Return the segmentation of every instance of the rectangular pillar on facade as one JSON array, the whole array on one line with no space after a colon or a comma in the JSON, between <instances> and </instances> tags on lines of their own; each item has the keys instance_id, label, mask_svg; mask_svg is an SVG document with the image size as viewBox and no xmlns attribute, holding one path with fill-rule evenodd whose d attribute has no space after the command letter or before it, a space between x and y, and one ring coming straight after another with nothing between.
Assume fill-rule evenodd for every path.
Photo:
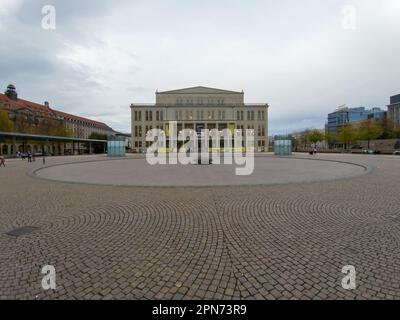
<instances>
[{"instance_id":1,"label":"rectangular pillar on facade","mask_svg":"<svg viewBox=\"0 0 400 320\"><path fill-rule=\"evenodd\" d=\"M60 152L60 156L64 156L65 150L65 144L64 142L60 142L59 144Z\"/></svg>"},{"instance_id":2,"label":"rectangular pillar on facade","mask_svg":"<svg viewBox=\"0 0 400 320\"><path fill-rule=\"evenodd\" d=\"M12 139L13 147L13 157L16 157L17 153L16 146L16 139L15 135Z\"/></svg>"}]
</instances>

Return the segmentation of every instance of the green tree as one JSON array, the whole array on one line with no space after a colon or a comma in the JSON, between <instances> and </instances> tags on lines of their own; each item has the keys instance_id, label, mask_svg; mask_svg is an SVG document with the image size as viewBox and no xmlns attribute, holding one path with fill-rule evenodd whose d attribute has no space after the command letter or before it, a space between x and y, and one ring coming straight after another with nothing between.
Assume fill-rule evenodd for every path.
<instances>
[{"instance_id":1,"label":"green tree","mask_svg":"<svg viewBox=\"0 0 400 320\"><path fill-rule=\"evenodd\" d=\"M334 134L327 131L325 133L325 140L328 144L331 149L337 140L337 135Z\"/></svg>"},{"instance_id":2,"label":"green tree","mask_svg":"<svg viewBox=\"0 0 400 320\"><path fill-rule=\"evenodd\" d=\"M8 114L5 110L1 110L0 108L0 132L11 132L14 130L14 126L12 121L9 118Z\"/></svg>"},{"instance_id":3,"label":"green tree","mask_svg":"<svg viewBox=\"0 0 400 320\"><path fill-rule=\"evenodd\" d=\"M291 138L292 143L292 147L294 151L297 151L297 149L299 146L299 142L293 135Z\"/></svg>"},{"instance_id":4,"label":"green tree","mask_svg":"<svg viewBox=\"0 0 400 320\"><path fill-rule=\"evenodd\" d=\"M352 125L347 123L340 129L338 134L337 137L337 141L342 144L343 144L344 149L348 149L349 146L357 141L357 131Z\"/></svg>"},{"instance_id":5,"label":"green tree","mask_svg":"<svg viewBox=\"0 0 400 320\"><path fill-rule=\"evenodd\" d=\"M308 130L305 130L305 131L301 133L300 138L300 143L303 148L306 149L310 142L310 130L306 129Z\"/></svg>"},{"instance_id":6,"label":"green tree","mask_svg":"<svg viewBox=\"0 0 400 320\"><path fill-rule=\"evenodd\" d=\"M393 134L392 138L400 138L400 127L396 128L393 129Z\"/></svg>"},{"instance_id":7,"label":"green tree","mask_svg":"<svg viewBox=\"0 0 400 320\"><path fill-rule=\"evenodd\" d=\"M370 141L378 138L382 135L383 131L383 130L377 123L375 119L371 118L371 119L366 120L359 123L357 127L358 135L359 140L364 140L368 141L368 150L370 147Z\"/></svg>"},{"instance_id":8,"label":"green tree","mask_svg":"<svg viewBox=\"0 0 400 320\"><path fill-rule=\"evenodd\" d=\"M319 142L321 142L325 140L325 135L319 130L316 129L309 132L309 138L308 136L309 141L311 144L315 144Z\"/></svg>"},{"instance_id":9,"label":"green tree","mask_svg":"<svg viewBox=\"0 0 400 320\"><path fill-rule=\"evenodd\" d=\"M380 137L378 138L383 139L389 139L396 138L396 129L393 121L392 120L385 117L382 124L382 133Z\"/></svg>"}]
</instances>

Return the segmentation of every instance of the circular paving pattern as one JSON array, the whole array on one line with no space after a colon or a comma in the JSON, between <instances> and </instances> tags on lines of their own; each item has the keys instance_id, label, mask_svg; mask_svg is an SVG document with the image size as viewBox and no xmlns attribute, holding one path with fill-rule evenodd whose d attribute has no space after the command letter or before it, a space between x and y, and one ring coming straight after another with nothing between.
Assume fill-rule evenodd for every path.
<instances>
[{"instance_id":1,"label":"circular paving pattern","mask_svg":"<svg viewBox=\"0 0 400 320\"><path fill-rule=\"evenodd\" d=\"M37 177L58 181L106 185L161 187L233 186L254 185L268 185L323 181L352 177L362 175L368 171L367 167L347 162L329 161L312 158L288 158L268 156L256 156L254 160L254 170L252 174L247 176L236 175L237 164L227 165L223 164L201 165L150 165L144 158L134 159L123 159L104 161L82 162L52 166L40 169L34 172Z\"/></svg>"},{"instance_id":2,"label":"circular paving pattern","mask_svg":"<svg viewBox=\"0 0 400 320\"><path fill-rule=\"evenodd\" d=\"M292 159L279 159L270 166L292 166L291 173L306 168L311 177L313 168L329 169L338 174L352 168L352 173L340 176L346 179L330 176L331 180L292 184L218 187L145 188L63 183L29 177L26 172L46 172L52 168L65 171L64 175L68 176L75 164L80 171L84 161L89 161L87 169L106 165L117 168L140 161L133 159L109 161L104 157L76 157L48 158L49 168L42 170L41 162L29 163L19 160L7 161L7 168L0 168L0 181L8 181L0 187L0 299L356 299L400 299L400 157L390 156L318 155L317 160L328 160L333 162ZM49 264L54 265L57 273L57 290L43 291L41 267ZM340 284L343 278L342 267L353 264L357 273L357 286L355 290L344 290ZM359 167L349 163L358 163L372 170L354 173ZM206 166L200 169L212 170Z\"/></svg>"}]
</instances>

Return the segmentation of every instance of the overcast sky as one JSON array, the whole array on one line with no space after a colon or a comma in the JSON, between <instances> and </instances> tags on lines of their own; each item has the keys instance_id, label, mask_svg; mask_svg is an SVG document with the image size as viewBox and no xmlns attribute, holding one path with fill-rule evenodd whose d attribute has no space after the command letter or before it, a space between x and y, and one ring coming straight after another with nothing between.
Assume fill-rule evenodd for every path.
<instances>
[{"instance_id":1,"label":"overcast sky","mask_svg":"<svg viewBox=\"0 0 400 320\"><path fill-rule=\"evenodd\" d=\"M37 102L48 100L53 108L103 121L120 131L130 132L130 103L153 103L155 89L166 90L200 85L233 90L244 90L246 102L268 102L270 106L270 134L283 133L306 128L323 128L326 114L342 104L353 106L387 106L390 96L400 92L400 0L361 0L357 1L327 0L277 0L273 1L191 0L134 1L114 0L0 0L0 90L4 91L9 82L15 84L20 97ZM56 9L56 30L42 29L43 5L53 5ZM343 8L348 5L355 7L356 18L354 26L348 10Z\"/></svg>"}]
</instances>

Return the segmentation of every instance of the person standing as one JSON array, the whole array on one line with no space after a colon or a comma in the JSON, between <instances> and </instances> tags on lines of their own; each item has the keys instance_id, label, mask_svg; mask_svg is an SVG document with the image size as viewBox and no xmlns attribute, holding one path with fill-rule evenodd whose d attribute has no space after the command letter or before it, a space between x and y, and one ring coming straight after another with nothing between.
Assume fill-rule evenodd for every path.
<instances>
[{"instance_id":1,"label":"person standing","mask_svg":"<svg viewBox=\"0 0 400 320\"><path fill-rule=\"evenodd\" d=\"M5 167L5 159L3 155L0 155L0 167L3 166Z\"/></svg>"},{"instance_id":2,"label":"person standing","mask_svg":"<svg viewBox=\"0 0 400 320\"><path fill-rule=\"evenodd\" d=\"M45 155L43 152L42 162L43 160L43 165L45 165L46 161Z\"/></svg>"}]
</instances>

